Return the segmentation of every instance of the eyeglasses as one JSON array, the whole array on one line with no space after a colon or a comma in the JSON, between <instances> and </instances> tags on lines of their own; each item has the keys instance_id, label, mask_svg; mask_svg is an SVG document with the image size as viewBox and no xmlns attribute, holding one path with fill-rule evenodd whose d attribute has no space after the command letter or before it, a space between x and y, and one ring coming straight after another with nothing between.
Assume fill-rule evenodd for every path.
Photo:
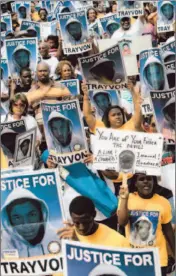
<instances>
[{"instance_id":1,"label":"eyeglasses","mask_svg":"<svg viewBox=\"0 0 176 276\"><path fill-rule=\"evenodd\" d=\"M16 104L18 103L13 103L13 106L18 107L25 107L25 104L23 103Z\"/></svg>"}]
</instances>

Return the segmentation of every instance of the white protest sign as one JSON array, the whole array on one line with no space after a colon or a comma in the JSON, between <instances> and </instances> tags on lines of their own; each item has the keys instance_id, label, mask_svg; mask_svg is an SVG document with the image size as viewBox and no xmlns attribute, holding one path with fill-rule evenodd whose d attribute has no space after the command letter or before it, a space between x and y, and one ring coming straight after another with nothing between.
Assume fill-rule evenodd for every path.
<instances>
[{"instance_id":1,"label":"white protest sign","mask_svg":"<svg viewBox=\"0 0 176 276\"><path fill-rule=\"evenodd\" d=\"M145 97L141 106L143 116L144 115L148 115L153 114L153 109L151 104L150 99L151 98L147 97L146 98Z\"/></svg>"},{"instance_id":2,"label":"white protest sign","mask_svg":"<svg viewBox=\"0 0 176 276\"><path fill-rule=\"evenodd\" d=\"M7 276L11 275L16 276L22 276L20 275L28 276L26 275L35 276L41 275L52 274L58 272L62 272L63 268L61 255L57 254L52 255L43 257L45 258L35 257L35 262L34 259L27 258L29 259L21 259L9 260L2 260L1 263L1 272L3 276L7 275Z\"/></svg>"},{"instance_id":3,"label":"white protest sign","mask_svg":"<svg viewBox=\"0 0 176 276\"><path fill-rule=\"evenodd\" d=\"M126 169L126 171L137 172L145 173L149 175L161 175L161 166L163 143L163 134L153 134L138 132L124 131L120 131L113 129L97 128L96 135L91 137L91 141L94 158L94 168L98 170L104 170L108 169L110 170L121 171Z\"/></svg>"}]
</instances>

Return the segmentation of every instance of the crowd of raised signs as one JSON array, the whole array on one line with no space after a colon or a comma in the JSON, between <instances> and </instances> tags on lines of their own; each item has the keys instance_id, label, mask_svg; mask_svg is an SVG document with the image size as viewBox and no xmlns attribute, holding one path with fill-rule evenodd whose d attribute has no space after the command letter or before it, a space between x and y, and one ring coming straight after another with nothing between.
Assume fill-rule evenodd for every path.
<instances>
[{"instance_id":1,"label":"crowd of raised signs","mask_svg":"<svg viewBox=\"0 0 176 276\"><path fill-rule=\"evenodd\" d=\"M1 189L1 241L2 275L31 275L104 276L108 275L121 276L158 276L175 275L175 232L176 226L175 203L175 59L176 1L109 1L66 1L46 0L44 1L1 1L1 142L1 166L2 170Z\"/></svg>"}]
</instances>

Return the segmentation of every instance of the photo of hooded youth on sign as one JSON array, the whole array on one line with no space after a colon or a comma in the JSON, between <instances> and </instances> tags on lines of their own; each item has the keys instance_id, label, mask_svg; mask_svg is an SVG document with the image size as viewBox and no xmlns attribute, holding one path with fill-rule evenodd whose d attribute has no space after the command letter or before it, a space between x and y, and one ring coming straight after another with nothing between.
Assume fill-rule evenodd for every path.
<instances>
[{"instance_id":1,"label":"photo of hooded youth on sign","mask_svg":"<svg viewBox=\"0 0 176 276\"><path fill-rule=\"evenodd\" d=\"M38 55L37 40L36 38L24 38L22 39L15 39L7 40L5 41L8 61L8 66L10 75L14 77L19 76L20 70L24 68L28 68L28 67L34 72L36 71L37 59Z\"/></svg>"},{"instance_id":2,"label":"photo of hooded youth on sign","mask_svg":"<svg viewBox=\"0 0 176 276\"><path fill-rule=\"evenodd\" d=\"M163 1L160 3L158 3L159 9L159 20L164 23L167 24L172 24L174 19L174 1Z\"/></svg>"},{"instance_id":3,"label":"photo of hooded youth on sign","mask_svg":"<svg viewBox=\"0 0 176 276\"><path fill-rule=\"evenodd\" d=\"M101 120L107 108L114 105L121 105L120 100L120 96L116 90L106 90L92 91L93 90L89 91L90 100L93 107L95 108L96 112L96 118Z\"/></svg>"},{"instance_id":4,"label":"photo of hooded youth on sign","mask_svg":"<svg viewBox=\"0 0 176 276\"><path fill-rule=\"evenodd\" d=\"M64 102L63 104L51 105L46 103L42 103L42 110L44 122L45 132L46 139L49 150L53 150L60 154L75 153L86 149L85 135L83 129L79 111L78 106L78 102L75 100L69 103L70 102ZM57 110L57 106L60 111L56 111L54 110L50 112L45 111L45 106L53 107ZM65 107L68 106L68 109Z\"/></svg>"},{"instance_id":5,"label":"photo of hooded youth on sign","mask_svg":"<svg viewBox=\"0 0 176 276\"><path fill-rule=\"evenodd\" d=\"M85 43L88 41L88 32L87 21L85 11L81 11L83 12L67 13L63 15L61 14L58 15L59 23L60 21L62 39L64 40L64 45L77 45Z\"/></svg>"},{"instance_id":6,"label":"photo of hooded youth on sign","mask_svg":"<svg viewBox=\"0 0 176 276\"><path fill-rule=\"evenodd\" d=\"M12 31L12 22L11 15L7 14L5 15L1 15L1 35L5 34L4 35L5 35L6 32L9 31L9 32Z\"/></svg>"},{"instance_id":7,"label":"photo of hooded youth on sign","mask_svg":"<svg viewBox=\"0 0 176 276\"><path fill-rule=\"evenodd\" d=\"M26 2L22 2L23 1L19 2L16 2L15 5L15 9L17 13L19 19L25 19L30 18L30 2L24 1Z\"/></svg>"},{"instance_id":8,"label":"photo of hooded youth on sign","mask_svg":"<svg viewBox=\"0 0 176 276\"><path fill-rule=\"evenodd\" d=\"M126 276L128 275L121 270L121 269L116 266L105 264L100 264L98 265L94 268L93 269L88 275L89 276Z\"/></svg>"},{"instance_id":9,"label":"photo of hooded youth on sign","mask_svg":"<svg viewBox=\"0 0 176 276\"><path fill-rule=\"evenodd\" d=\"M89 84L104 84L108 85L119 84L125 82L126 78L126 74L123 62L123 58L121 54L119 46L115 46L99 54L90 56L87 58L81 58L79 59L80 65L80 67L84 76L84 77Z\"/></svg>"},{"instance_id":10,"label":"photo of hooded youth on sign","mask_svg":"<svg viewBox=\"0 0 176 276\"><path fill-rule=\"evenodd\" d=\"M120 1L119 2L119 8L120 10L124 9L122 10L127 9L138 9L141 5L140 1L132 1L122 0Z\"/></svg>"},{"instance_id":11,"label":"photo of hooded youth on sign","mask_svg":"<svg viewBox=\"0 0 176 276\"><path fill-rule=\"evenodd\" d=\"M148 96L150 91L154 91L158 90L160 91L167 90L168 88L168 84L164 65L163 61L161 57L161 53L159 49L152 49L155 54L156 55L150 54L152 55L149 54L150 50L141 52L140 55L140 68L141 88L142 93L146 96Z\"/></svg>"},{"instance_id":12,"label":"photo of hooded youth on sign","mask_svg":"<svg viewBox=\"0 0 176 276\"><path fill-rule=\"evenodd\" d=\"M119 29L120 27L120 19L116 16L118 15L112 15L110 16L105 17L101 18L100 17L100 21L103 29L104 34L105 32L107 36L108 34L108 37L111 37L115 31Z\"/></svg>"},{"instance_id":13,"label":"photo of hooded youth on sign","mask_svg":"<svg viewBox=\"0 0 176 276\"><path fill-rule=\"evenodd\" d=\"M59 238L56 233L57 231L57 227L62 227L62 218L56 182L56 177L53 171L49 172L43 171L43 173L18 173L6 175L2 178L3 186L3 191L1 191L1 203L2 233L2 245L1 249L2 255L4 250L17 250L20 258L28 257L41 256L52 253L50 249L51 242L56 245L59 253L61 247L61 243ZM6 183L7 180L16 181L20 179L21 183L28 182L27 188L19 187L8 190Z\"/></svg>"},{"instance_id":14,"label":"photo of hooded youth on sign","mask_svg":"<svg viewBox=\"0 0 176 276\"><path fill-rule=\"evenodd\" d=\"M19 30L26 30L27 32L26 36L31 37L38 37L36 38L40 39L40 24L39 22L35 22L24 20L22 20L21 25L21 29Z\"/></svg>"},{"instance_id":15,"label":"photo of hooded youth on sign","mask_svg":"<svg viewBox=\"0 0 176 276\"><path fill-rule=\"evenodd\" d=\"M175 138L175 88L172 89L167 91L160 92L158 91L151 91L150 94L151 100L153 107L154 112L157 125L157 128L158 132L162 133L164 136L166 140L172 140L174 144Z\"/></svg>"}]
</instances>

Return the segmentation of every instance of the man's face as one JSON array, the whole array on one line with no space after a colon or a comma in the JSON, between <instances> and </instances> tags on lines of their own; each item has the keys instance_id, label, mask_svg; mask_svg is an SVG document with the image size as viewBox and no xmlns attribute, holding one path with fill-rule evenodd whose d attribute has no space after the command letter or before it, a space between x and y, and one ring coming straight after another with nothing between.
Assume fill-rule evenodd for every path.
<instances>
[{"instance_id":1,"label":"man's face","mask_svg":"<svg viewBox=\"0 0 176 276\"><path fill-rule=\"evenodd\" d=\"M28 67L29 63L29 53L25 50L20 50L15 53L15 58L16 62L21 68L25 68Z\"/></svg>"},{"instance_id":2,"label":"man's face","mask_svg":"<svg viewBox=\"0 0 176 276\"><path fill-rule=\"evenodd\" d=\"M7 30L7 26L5 22L1 22L1 32L5 32Z\"/></svg>"},{"instance_id":3,"label":"man's face","mask_svg":"<svg viewBox=\"0 0 176 276\"><path fill-rule=\"evenodd\" d=\"M54 136L58 141L59 142L64 146L68 146L70 142L69 140L70 140L68 136L68 135L70 131L69 125L69 121L68 121L64 119L55 119L55 120L53 119L51 123L51 130Z\"/></svg>"},{"instance_id":4,"label":"man's face","mask_svg":"<svg viewBox=\"0 0 176 276\"><path fill-rule=\"evenodd\" d=\"M48 45L50 49L56 48L55 41L51 39L50 38L47 42Z\"/></svg>"},{"instance_id":5,"label":"man's face","mask_svg":"<svg viewBox=\"0 0 176 276\"><path fill-rule=\"evenodd\" d=\"M164 88L164 71L161 65L156 63L153 63L149 65L146 68L146 77L149 83L155 91L156 90L163 90Z\"/></svg>"},{"instance_id":6,"label":"man's face","mask_svg":"<svg viewBox=\"0 0 176 276\"><path fill-rule=\"evenodd\" d=\"M19 9L20 17L21 18L25 19L26 17L26 8L24 7L22 7Z\"/></svg>"},{"instance_id":7,"label":"man's face","mask_svg":"<svg viewBox=\"0 0 176 276\"><path fill-rule=\"evenodd\" d=\"M114 23L113 23L108 26L108 30L111 35L117 30L118 30L120 26L118 24Z\"/></svg>"},{"instance_id":8,"label":"man's face","mask_svg":"<svg viewBox=\"0 0 176 276\"><path fill-rule=\"evenodd\" d=\"M40 82L44 83L48 83L49 79L49 71L47 67L43 65L40 65L37 70L37 77Z\"/></svg>"},{"instance_id":9,"label":"man's face","mask_svg":"<svg viewBox=\"0 0 176 276\"><path fill-rule=\"evenodd\" d=\"M29 148L29 144L26 140L21 146L21 150L24 156L26 156L28 152Z\"/></svg>"},{"instance_id":10,"label":"man's face","mask_svg":"<svg viewBox=\"0 0 176 276\"><path fill-rule=\"evenodd\" d=\"M106 110L110 105L109 98L108 96L103 94L100 94L95 97L95 101L97 105L101 110L105 112Z\"/></svg>"},{"instance_id":11,"label":"man's face","mask_svg":"<svg viewBox=\"0 0 176 276\"><path fill-rule=\"evenodd\" d=\"M169 20L171 20L173 17L174 12L173 11L173 6L169 4L166 4L162 7L162 11L165 17Z\"/></svg>"},{"instance_id":12,"label":"man's face","mask_svg":"<svg viewBox=\"0 0 176 276\"><path fill-rule=\"evenodd\" d=\"M81 235L84 236L86 236L90 234L93 226L94 224L94 217L89 214L77 215L73 213L71 214L72 220L73 222L77 232Z\"/></svg>"},{"instance_id":13,"label":"man's face","mask_svg":"<svg viewBox=\"0 0 176 276\"><path fill-rule=\"evenodd\" d=\"M130 29L131 25L131 23L130 18L123 18L121 21L121 25L122 29L126 31Z\"/></svg>"},{"instance_id":14,"label":"man's face","mask_svg":"<svg viewBox=\"0 0 176 276\"><path fill-rule=\"evenodd\" d=\"M25 71L23 71L21 77L22 84L26 87L27 87L31 86L32 82L32 79L31 72Z\"/></svg>"},{"instance_id":15,"label":"man's face","mask_svg":"<svg viewBox=\"0 0 176 276\"><path fill-rule=\"evenodd\" d=\"M48 48L47 44L43 44L43 43L39 45L39 50L40 54L43 58L48 56L49 52L49 46Z\"/></svg>"},{"instance_id":16,"label":"man's face","mask_svg":"<svg viewBox=\"0 0 176 276\"><path fill-rule=\"evenodd\" d=\"M141 220L138 225L138 233L142 241L146 241L149 236L150 225L149 222L145 221L143 221Z\"/></svg>"},{"instance_id":17,"label":"man's face","mask_svg":"<svg viewBox=\"0 0 176 276\"><path fill-rule=\"evenodd\" d=\"M78 41L80 40L82 36L82 32L81 25L79 23L75 22L76 23L70 23L67 28L68 28L68 31L73 38L77 41Z\"/></svg>"},{"instance_id":18,"label":"man's face","mask_svg":"<svg viewBox=\"0 0 176 276\"><path fill-rule=\"evenodd\" d=\"M32 202L28 201L26 203L20 204L15 205L12 209L10 213L10 220L12 224L12 225L18 233L20 235L26 240L29 241L33 240L37 235L39 231L41 223L40 220L40 213L39 211Z\"/></svg>"},{"instance_id":19,"label":"man's face","mask_svg":"<svg viewBox=\"0 0 176 276\"><path fill-rule=\"evenodd\" d=\"M46 20L47 16L47 15L46 11L42 10L41 10L39 14L39 15L41 19L42 20Z\"/></svg>"}]
</instances>

